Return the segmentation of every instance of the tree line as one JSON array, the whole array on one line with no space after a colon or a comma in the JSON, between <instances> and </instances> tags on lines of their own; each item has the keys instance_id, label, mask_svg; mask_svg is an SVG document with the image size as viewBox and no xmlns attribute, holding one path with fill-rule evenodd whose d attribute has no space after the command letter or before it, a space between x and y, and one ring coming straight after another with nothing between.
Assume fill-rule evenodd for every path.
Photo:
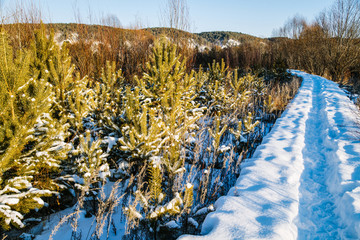
<instances>
[{"instance_id":1,"label":"tree line","mask_svg":"<svg viewBox=\"0 0 360 240\"><path fill-rule=\"evenodd\" d=\"M283 27L279 29L277 34L282 37L278 42L279 53L290 68L301 69L311 73L327 77L337 82L344 83L349 80L354 84L358 84L359 79L360 67L360 1L356 0L337 0L330 8L325 10L319 14L313 22L307 22L302 16L296 16L289 20Z\"/></svg>"}]
</instances>

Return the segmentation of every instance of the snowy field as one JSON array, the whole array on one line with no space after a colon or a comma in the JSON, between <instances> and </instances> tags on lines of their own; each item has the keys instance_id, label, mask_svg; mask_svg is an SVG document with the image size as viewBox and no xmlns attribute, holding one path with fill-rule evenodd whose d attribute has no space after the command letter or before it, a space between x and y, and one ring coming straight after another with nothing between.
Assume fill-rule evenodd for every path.
<instances>
[{"instance_id":1,"label":"snowy field","mask_svg":"<svg viewBox=\"0 0 360 240\"><path fill-rule=\"evenodd\" d=\"M360 137L355 132L355 124L358 112L354 106L337 84L323 78L296 71L292 72L304 78L298 93L281 117L277 121L271 132L265 137L262 144L257 149L253 157L242 163L241 168L241 174L235 186L229 191L228 195L220 198L215 205L216 211L207 216L202 228L202 236L182 236L180 240L201 239L313 239L360 239L360 141ZM124 232L124 226L119 213L114 212L113 218L118 224L116 233L110 230L108 235L105 230L101 239L120 239ZM85 218L81 215L79 223L83 239L88 238L89 228L94 228L94 218ZM44 233L36 237L37 240L48 239L53 228L59 220L60 216L45 224ZM54 239L69 239L71 235L71 224L66 223L58 231ZM69 210L57 214L69 213Z\"/></svg>"},{"instance_id":2,"label":"snowy field","mask_svg":"<svg viewBox=\"0 0 360 240\"><path fill-rule=\"evenodd\" d=\"M297 95L277 122L272 130L264 139L252 158L247 160L241 165L242 169L241 174L235 186L229 191L228 195L220 198L215 205L216 211L207 216L202 228L202 236L183 236L180 240L191 239L309 239L360 239L360 136L356 134L355 124L358 112L354 106L337 84L323 78L296 71L292 72L304 78L303 83Z\"/></svg>"}]
</instances>

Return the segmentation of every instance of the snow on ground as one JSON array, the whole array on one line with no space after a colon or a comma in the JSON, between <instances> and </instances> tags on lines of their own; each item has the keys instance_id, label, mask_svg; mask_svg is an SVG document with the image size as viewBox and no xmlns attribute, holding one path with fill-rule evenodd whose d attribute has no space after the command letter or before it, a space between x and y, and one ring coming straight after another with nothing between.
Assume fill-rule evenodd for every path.
<instances>
[{"instance_id":1,"label":"snow on ground","mask_svg":"<svg viewBox=\"0 0 360 240\"><path fill-rule=\"evenodd\" d=\"M229 191L228 195L220 198L215 205L216 211L207 216L202 228L202 236L182 236L180 240L191 239L339 239L360 239L360 160L360 136L354 135L356 118L360 115L354 106L337 84L323 78L296 71L292 72L304 78L298 93L271 131L264 139L252 158L245 161L241 166L242 170L235 186Z\"/></svg>"},{"instance_id":2,"label":"snow on ground","mask_svg":"<svg viewBox=\"0 0 360 240\"><path fill-rule=\"evenodd\" d=\"M304 78L298 93L281 117L277 121L271 132L266 136L251 159L246 160L241 166L241 174L235 186L229 191L228 195L220 198L215 205L216 211L207 216L202 227L202 236L182 236L180 240L189 239L302 239L360 239L360 135L356 136L356 131L359 127L354 125L360 115L358 111L337 84L323 78L296 71L292 72ZM124 232L124 223L118 208L113 217L116 228L116 234L111 228L107 237L106 229L101 239L120 239ZM62 216L71 213L72 209L67 209L50 217L50 221L45 224L43 233L35 238L37 240L48 239L52 230ZM83 211L79 221L79 227L83 238L89 237L95 226L94 217L85 219ZM54 239L71 239L71 223L67 222L58 231Z\"/></svg>"},{"instance_id":3,"label":"snow on ground","mask_svg":"<svg viewBox=\"0 0 360 240\"><path fill-rule=\"evenodd\" d=\"M60 226L56 232L54 229L59 223L62 218L68 216L74 212L76 205L75 206L53 214L48 217L48 220L41 223L43 231L41 234L36 236L34 240L48 240L51 236L53 240L76 239L94 239L92 235L96 228L96 220L94 216L87 218L85 216L85 210L81 210L78 219L78 224L76 236L72 238L73 230L72 224L75 222L70 219ZM123 215L121 213L121 206L117 206L114 211L111 217L113 224L105 224L100 240L111 239L121 239L125 232L125 223ZM109 196L114 184L113 182L110 182L105 185L105 191L106 196ZM56 233L52 235L53 230Z\"/></svg>"},{"instance_id":4,"label":"snow on ground","mask_svg":"<svg viewBox=\"0 0 360 240\"><path fill-rule=\"evenodd\" d=\"M231 47L235 47L241 45L241 42L238 41L233 39L229 39L222 47L223 48Z\"/></svg>"}]
</instances>

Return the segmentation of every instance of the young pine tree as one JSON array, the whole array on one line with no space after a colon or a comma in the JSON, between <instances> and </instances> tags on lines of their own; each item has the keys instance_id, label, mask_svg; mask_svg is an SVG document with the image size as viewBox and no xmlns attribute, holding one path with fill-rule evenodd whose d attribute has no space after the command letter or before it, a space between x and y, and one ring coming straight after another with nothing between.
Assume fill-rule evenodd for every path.
<instances>
[{"instance_id":1,"label":"young pine tree","mask_svg":"<svg viewBox=\"0 0 360 240\"><path fill-rule=\"evenodd\" d=\"M26 213L33 209L38 209L45 205L41 197L54 194L54 185L52 181L44 181L39 176L39 172L44 171L48 174L58 169L59 160L64 157L67 147L62 141L64 136L63 131L66 126L58 128L57 122L52 119L49 114L54 96L51 85L45 80L31 75L31 51L19 51L15 56L10 46L5 32L1 30L0 35L0 170L0 220L4 229L9 229L12 225L16 227L23 227L22 219Z\"/></svg>"},{"instance_id":2,"label":"young pine tree","mask_svg":"<svg viewBox=\"0 0 360 240\"><path fill-rule=\"evenodd\" d=\"M197 96L194 73L186 74L185 60L177 52L176 46L165 39L161 39L155 43L150 60L146 65L146 69L144 75L141 79L137 79L138 87L133 90L127 89L127 106L126 115L129 120L129 125L124 128L124 136L120 139L121 149L133 152L132 157L139 157L147 168L146 175L147 182L135 192L135 201L126 209L130 223L140 222L135 231L148 231L149 237L155 237L161 234L159 228L171 221L177 221L180 227L183 218L188 212L192 205L192 185L183 183L184 165L185 156L182 149L186 144L186 137L191 135L196 127L196 122L202 115L202 111L194 101ZM141 211L136 210L141 206Z\"/></svg>"}]
</instances>

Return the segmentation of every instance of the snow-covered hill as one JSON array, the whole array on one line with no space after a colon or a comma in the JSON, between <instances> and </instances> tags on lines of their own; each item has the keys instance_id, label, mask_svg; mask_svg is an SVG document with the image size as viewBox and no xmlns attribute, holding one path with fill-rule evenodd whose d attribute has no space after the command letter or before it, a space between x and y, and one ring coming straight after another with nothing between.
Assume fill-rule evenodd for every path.
<instances>
[{"instance_id":1,"label":"snow-covered hill","mask_svg":"<svg viewBox=\"0 0 360 240\"><path fill-rule=\"evenodd\" d=\"M208 215L202 227L202 236L183 236L180 240L191 239L341 239L360 239L360 136L356 136L356 118L360 115L356 108L337 84L323 78L296 71L292 72L304 78L303 83L297 95L269 134L264 138L263 143L256 151L253 157L242 164L241 174L235 186L229 191L228 195L221 198L215 203L216 211Z\"/></svg>"}]
</instances>

